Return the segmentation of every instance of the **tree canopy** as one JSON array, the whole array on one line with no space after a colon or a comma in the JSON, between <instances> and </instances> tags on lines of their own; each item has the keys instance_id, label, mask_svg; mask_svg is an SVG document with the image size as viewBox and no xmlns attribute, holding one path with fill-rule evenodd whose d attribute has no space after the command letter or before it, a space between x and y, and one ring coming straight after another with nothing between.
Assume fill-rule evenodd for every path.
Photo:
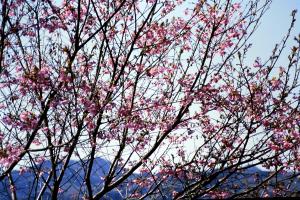
<instances>
[{"instance_id":1,"label":"tree canopy","mask_svg":"<svg viewBox=\"0 0 300 200\"><path fill-rule=\"evenodd\" d=\"M250 41L272 0L251 0L247 1L229 0L66 0L62 1L46 0L1 0L0 11L0 178L2 186L0 194L13 199L41 199L47 196L51 199L105 199L112 198L131 199L180 199L291 196L300 189L294 182L300 171L300 131L299 54L300 36L290 35L294 25L296 11L292 12L290 26L286 34L265 60L259 54L255 60L248 60L248 51L251 47ZM17 181L29 177L26 187L27 193L21 193L22 187ZM294 45L293 49L287 49L285 44L293 39ZM277 61L287 54L284 66ZM257 167L270 169L260 174Z\"/></svg>"}]
</instances>

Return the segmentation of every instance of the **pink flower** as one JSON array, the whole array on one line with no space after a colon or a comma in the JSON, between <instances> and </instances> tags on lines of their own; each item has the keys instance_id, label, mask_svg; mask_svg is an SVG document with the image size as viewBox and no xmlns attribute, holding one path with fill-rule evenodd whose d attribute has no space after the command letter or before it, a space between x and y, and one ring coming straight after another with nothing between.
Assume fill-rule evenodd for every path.
<instances>
[{"instance_id":1,"label":"pink flower","mask_svg":"<svg viewBox=\"0 0 300 200\"><path fill-rule=\"evenodd\" d=\"M12 125L13 121L11 118L12 117L6 116L1 120L6 124L8 125Z\"/></svg>"},{"instance_id":2,"label":"pink flower","mask_svg":"<svg viewBox=\"0 0 300 200\"><path fill-rule=\"evenodd\" d=\"M234 3L232 6L233 9L236 10L240 9L241 7L242 6L238 3Z\"/></svg>"},{"instance_id":3,"label":"pink flower","mask_svg":"<svg viewBox=\"0 0 300 200\"><path fill-rule=\"evenodd\" d=\"M20 159L19 156L23 149L22 147L12 146L14 145L8 144L2 151L2 152L0 156L0 165L2 165L4 167L8 167L14 162L19 160Z\"/></svg>"},{"instance_id":4,"label":"pink flower","mask_svg":"<svg viewBox=\"0 0 300 200\"><path fill-rule=\"evenodd\" d=\"M24 122L28 121L30 118L30 114L32 114L26 111L24 113L23 111L20 115L20 120Z\"/></svg>"},{"instance_id":5,"label":"pink flower","mask_svg":"<svg viewBox=\"0 0 300 200\"><path fill-rule=\"evenodd\" d=\"M283 146L284 149L289 149L294 145L286 141L284 141Z\"/></svg>"},{"instance_id":6,"label":"pink flower","mask_svg":"<svg viewBox=\"0 0 300 200\"><path fill-rule=\"evenodd\" d=\"M39 74L40 78L44 78L45 79L49 78L50 74L50 70L49 67L42 67L38 74Z\"/></svg>"}]
</instances>

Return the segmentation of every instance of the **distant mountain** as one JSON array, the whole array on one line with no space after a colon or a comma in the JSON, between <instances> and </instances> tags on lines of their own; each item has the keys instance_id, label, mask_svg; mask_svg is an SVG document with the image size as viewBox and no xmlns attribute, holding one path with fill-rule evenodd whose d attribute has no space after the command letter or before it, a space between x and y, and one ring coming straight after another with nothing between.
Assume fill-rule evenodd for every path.
<instances>
[{"instance_id":1,"label":"distant mountain","mask_svg":"<svg viewBox=\"0 0 300 200\"><path fill-rule=\"evenodd\" d=\"M77 197L82 197L83 194L78 193L84 181L84 170L81 164L76 161L71 160L61 183L63 192L60 194L59 198L64 200L73 199ZM27 171L20 175L20 171L16 170L12 172L12 176L16 187L17 195L18 199L35 199L35 197L42 186L37 184L36 185L35 176L33 172ZM93 168L91 174L91 182L94 188L101 188L103 181L101 178L109 171L110 163L106 160L100 158L96 158L94 162ZM7 200L11 199L9 185L8 180L0 182L0 200ZM108 199L112 199L121 200L122 198L120 192L112 191L107 195ZM51 161L46 161L37 167L45 171L49 171L51 168ZM51 195L50 190L47 188L43 196L43 199L50 199ZM41 176L46 180L48 173L43 173ZM58 168L62 167L62 165L59 165Z\"/></svg>"},{"instance_id":2,"label":"distant mountain","mask_svg":"<svg viewBox=\"0 0 300 200\"><path fill-rule=\"evenodd\" d=\"M84 168L82 168L83 164L78 161L71 160L65 174L61 184L63 192L59 195L59 199L69 200L74 199L81 199L84 193L79 193L79 191L85 191L82 185L84 182ZM228 190L228 188L236 188L234 191L238 193L245 189L256 185L258 179L263 179L269 176L271 172L263 171L260 168L252 167L240 172L236 172L230 176L230 179L220 186L220 189ZM36 199L37 192L41 189L42 185L37 184L35 180L35 176L33 172L29 170L20 175L20 171L16 170L11 173L16 186L17 195L18 199ZM96 158L93 167L91 175L91 183L96 191L103 187L103 180L101 177L108 173L110 165L109 161L100 158ZM175 190L176 192L182 190L184 186L174 177L171 177L167 180L166 180L162 187L173 188L170 190L165 189L164 196L160 199L171 199L171 192ZM122 194L135 190L134 184L131 188L120 187L118 191L114 190L108 193L104 199L122 200ZM11 200L8 180L0 182L0 200ZM41 176L46 180L51 167L51 161L46 161L36 167L43 170L40 171L45 171ZM284 185L290 184L289 190L292 192L300 191L300 182L296 178L292 181L283 181ZM223 172L214 179L207 187L213 186L219 180L228 175L229 172ZM47 188L43 196L43 200L51 199L51 194L49 188ZM282 180L290 174L278 174L277 180ZM139 176L145 177L149 175L146 174L139 175L134 174L129 178L132 179ZM275 184L275 179L271 179L269 189L271 196L272 184ZM146 190L142 188L142 192L146 192ZM58 168L63 167L60 164ZM158 173L157 176L161 176Z\"/></svg>"}]
</instances>

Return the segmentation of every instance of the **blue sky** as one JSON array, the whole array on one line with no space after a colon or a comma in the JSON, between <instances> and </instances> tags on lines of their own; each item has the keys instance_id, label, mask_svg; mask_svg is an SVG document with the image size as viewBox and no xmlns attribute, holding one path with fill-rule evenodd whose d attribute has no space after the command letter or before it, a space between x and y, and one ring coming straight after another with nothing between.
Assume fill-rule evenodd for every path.
<instances>
[{"instance_id":1,"label":"blue sky","mask_svg":"<svg viewBox=\"0 0 300 200\"><path fill-rule=\"evenodd\" d=\"M290 52L289 49L294 45L293 38L299 34L300 34L300 0L274 0L269 9L264 15L260 26L252 38L253 47L250 52L250 56L266 58L269 57L275 44L280 42L286 34L290 24L291 20L291 13L293 9L297 9L298 11L296 15L297 20L295 24L294 30L292 32L291 37L287 45L286 53ZM287 54L283 54L285 56L280 59L283 64Z\"/></svg>"}]
</instances>

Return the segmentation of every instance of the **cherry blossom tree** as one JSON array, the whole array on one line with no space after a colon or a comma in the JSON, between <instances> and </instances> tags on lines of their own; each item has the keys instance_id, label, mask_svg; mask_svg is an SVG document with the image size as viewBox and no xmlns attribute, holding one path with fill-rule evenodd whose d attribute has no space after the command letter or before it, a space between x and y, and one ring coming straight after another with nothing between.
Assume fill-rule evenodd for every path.
<instances>
[{"instance_id":1,"label":"cherry blossom tree","mask_svg":"<svg viewBox=\"0 0 300 200\"><path fill-rule=\"evenodd\" d=\"M295 22L296 11L292 11L290 27L281 42L276 45L266 60L259 58L252 60L247 59L248 51L251 47L249 40L259 25L263 15L271 4L271 0L251 0L247 1L223 0L63 0L1 0L0 57L0 181L6 183L12 199L26 198L43 199L47 193L51 199L65 198L68 191L73 187L74 199L107 199L114 192L124 199L181 199L276 196L291 196L295 189L293 183L300 170L300 131L299 55L300 35L294 38L294 48L286 49L287 42L293 39L291 32ZM30 192L20 194L17 179L27 174L31 175ZM256 165L270 170L264 176L250 172ZM99 158L109 161L109 165L98 162ZM281 57L286 61L282 66L277 62ZM13 175L17 169L19 176Z\"/></svg>"}]
</instances>

